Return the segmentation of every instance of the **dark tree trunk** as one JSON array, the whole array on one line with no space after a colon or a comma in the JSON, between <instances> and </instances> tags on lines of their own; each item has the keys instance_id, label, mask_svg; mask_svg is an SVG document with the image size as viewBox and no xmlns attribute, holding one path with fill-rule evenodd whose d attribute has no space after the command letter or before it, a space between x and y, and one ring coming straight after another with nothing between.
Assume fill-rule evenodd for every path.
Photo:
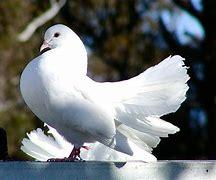
<instances>
[{"instance_id":1,"label":"dark tree trunk","mask_svg":"<svg viewBox=\"0 0 216 180\"><path fill-rule=\"evenodd\" d=\"M216 16L215 15L215 1L210 0L207 0L203 1L204 5L204 9L202 18L203 18L202 22L205 30L206 36L205 40L203 44L204 61L206 66L205 67L206 73L205 71L206 79L206 80L202 87L204 104L206 110L208 115L208 151L209 159L216 159L216 108L215 104L216 98L216 88L215 84L216 80L216 48L215 50L216 44L216 40L215 35L216 31L215 20Z\"/></svg>"}]
</instances>

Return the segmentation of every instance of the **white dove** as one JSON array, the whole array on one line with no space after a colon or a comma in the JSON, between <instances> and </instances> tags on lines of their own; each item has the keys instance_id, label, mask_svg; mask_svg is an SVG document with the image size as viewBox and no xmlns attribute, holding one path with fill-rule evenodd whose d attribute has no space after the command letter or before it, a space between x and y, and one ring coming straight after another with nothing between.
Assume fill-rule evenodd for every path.
<instances>
[{"instance_id":1,"label":"white dove","mask_svg":"<svg viewBox=\"0 0 216 180\"><path fill-rule=\"evenodd\" d=\"M56 129L58 133L74 146L69 157L64 159L73 161L80 158L80 150L84 143L91 143L97 141L113 149L132 156L134 145L142 151L143 156L139 159L147 161L154 161L155 157L151 154L152 148L156 147L160 141L160 137L168 137L168 134L173 134L179 131L179 128L159 118L166 114L174 112L178 109L185 98L188 87L186 83L189 78L187 71L183 61L184 59L178 55L167 58L157 65L148 69L136 77L124 81L99 83L94 81L87 76L87 53L83 43L80 39L71 29L64 25L58 24L51 27L45 32L43 45L41 47L41 54L30 62L25 68L21 76L20 83L20 88L23 99L31 110L37 117L50 126Z\"/></svg>"}]
</instances>

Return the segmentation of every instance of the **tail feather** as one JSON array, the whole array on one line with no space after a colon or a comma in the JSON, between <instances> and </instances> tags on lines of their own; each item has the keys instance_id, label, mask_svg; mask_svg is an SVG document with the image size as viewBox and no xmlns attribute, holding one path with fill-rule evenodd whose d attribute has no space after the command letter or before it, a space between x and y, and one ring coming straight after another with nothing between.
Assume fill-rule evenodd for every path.
<instances>
[{"instance_id":1,"label":"tail feather","mask_svg":"<svg viewBox=\"0 0 216 180\"><path fill-rule=\"evenodd\" d=\"M128 140L132 141L134 143L139 147L144 150L150 153L152 152L152 148L154 148L158 145L160 141L160 137L164 137L169 135L167 134L173 134L179 131L179 128L165 121L164 121L157 117L147 117L145 127L143 127L139 129L143 131L136 130L123 124L119 125L117 129L117 131L118 131L126 137L127 142L128 145ZM122 146L123 147L116 150L119 150L124 149L124 150L128 149L123 146L127 143L122 143L124 145L118 144L118 141L116 141L116 147L118 147ZM120 136L119 135L115 137L116 139ZM126 152L124 152L128 154L130 153ZM140 126L141 125L137 126L140 127ZM143 123L142 121L141 124Z\"/></svg>"},{"instance_id":2,"label":"tail feather","mask_svg":"<svg viewBox=\"0 0 216 180\"><path fill-rule=\"evenodd\" d=\"M134 129L143 133L146 133L154 136L163 137L168 137L168 134L173 134L179 131L179 128L163 120L156 116L151 116L145 117L141 116L142 118L142 122L139 118L141 117L135 113L131 114L126 114L123 112L119 112L118 114L118 118L120 118L122 123L129 127Z\"/></svg>"},{"instance_id":3,"label":"tail feather","mask_svg":"<svg viewBox=\"0 0 216 180\"><path fill-rule=\"evenodd\" d=\"M61 158L68 157L70 151L72 150L73 146L68 142L54 129L50 127L50 132L53 136L58 137L58 141L54 138L50 138L50 136L45 135L43 131L42 130L38 128L39 129L33 131L28 135L29 139L25 138L23 139L22 143L21 150L30 156L40 161L46 161L51 158ZM91 150L87 151L85 150L81 151L81 157L85 158L85 160L106 161L119 161L138 160L142 160L146 162L149 162L156 161L156 159L153 155L139 147L134 142L129 139L127 139L128 148L130 148L133 153L133 156L127 155L127 154L116 151L98 142L94 143L86 143L85 145L89 146ZM61 148L58 144L61 142L62 146ZM42 144L46 143L46 146L42 145ZM32 137L32 133L34 137L33 139ZM118 146L119 144L119 140L117 140L118 142ZM117 149L121 147L116 147ZM37 139L37 141L34 140Z\"/></svg>"},{"instance_id":4,"label":"tail feather","mask_svg":"<svg viewBox=\"0 0 216 180\"><path fill-rule=\"evenodd\" d=\"M123 92L119 97L118 102L115 107L115 116L116 120L123 124L118 127L119 131L125 136L140 147L142 149L148 152L152 152L152 148L156 147L160 140L160 137L168 137L169 134L173 134L179 131L179 128L175 126L170 123L160 119L160 116L176 111L180 107L181 103L185 100L188 87L186 83L188 81L189 77L187 73L187 67L185 67L184 60L181 56L170 56L163 61L157 65L148 69L139 75L129 80L120 82L115 84L115 86L121 86L122 89L128 89L130 92ZM114 86L114 84L107 84L110 86Z\"/></svg>"},{"instance_id":5,"label":"tail feather","mask_svg":"<svg viewBox=\"0 0 216 180\"><path fill-rule=\"evenodd\" d=\"M152 150L152 148L154 148L159 144L160 140L161 139L157 136L156 136L149 134L138 131L127 126L123 124L122 125L118 127L118 131L122 133L123 134L140 147L148 152L151 152Z\"/></svg>"},{"instance_id":6,"label":"tail feather","mask_svg":"<svg viewBox=\"0 0 216 180\"><path fill-rule=\"evenodd\" d=\"M115 86L121 86L122 89L134 89L133 91L123 92L118 100L119 103L116 103L115 110L115 117L117 121L124 124L129 127L141 132L158 137L168 137L168 134L173 134L179 131L180 129L170 123L166 122L159 118L163 115L176 111L180 107L181 103L185 100L188 87L186 83L188 81L189 77L187 73L187 67L185 67L184 60L185 59L177 55L172 57L171 56L167 58L157 65L150 68L145 71L139 75L131 79L117 83ZM112 84L108 85L111 86Z\"/></svg>"},{"instance_id":7,"label":"tail feather","mask_svg":"<svg viewBox=\"0 0 216 180\"><path fill-rule=\"evenodd\" d=\"M26 135L30 138L29 139L25 138L22 140L22 144L21 149L23 151L27 154L33 157L38 160L43 161L52 158L59 157L57 158L62 158L67 157L70 153L73 146L70 144L72 146L68 147L68 146L65 142L61 140L62 143L65 143L63 146L61 146L59 145L59 141L56 141L53 137L45 135L43 131L39 128ZM55 135L55 134L56 133L52 134Z\"/></svg>"},{"instance_id":8,"label":"tail feather","mask_svg":"<svg viewBox=\"0 0 216 180\"><path fill-rule=\"evenodd\" d=\"M40 161L45 161L53 157L51 154L37 144L34 144L31 140L24 138L22 142L21 150L30 156Z\"/></svg>"},{"instance_id":9,"label":"tail feather","mask_svg":"<svg viewBox=\"0 0 216 180\"><path fill-rule=\"evenodd\" d=\"M123 106L127 113L134 113L134 108L141 107L137 111L145 117L155 115L160 117L161 116L169 113L174 112L180 107L181 103L185 100L185 96L189 86L185 83L190 79L187 73L187 67L184 66L183 58L179 56L174 56L167 58L159 64L148 69L139 75L126 81L123 81L112 84L108 84L109 86L113 86L117 88L128 90L130 92L121 92L118 99L119 103L116 103L116 107L115 107L117 111L121 110ZM105 87L110 91L111 87ZM118 117L118 112L116 114ZM120 121L122 119L117 119Z\"/></svg>"}]
</instances>

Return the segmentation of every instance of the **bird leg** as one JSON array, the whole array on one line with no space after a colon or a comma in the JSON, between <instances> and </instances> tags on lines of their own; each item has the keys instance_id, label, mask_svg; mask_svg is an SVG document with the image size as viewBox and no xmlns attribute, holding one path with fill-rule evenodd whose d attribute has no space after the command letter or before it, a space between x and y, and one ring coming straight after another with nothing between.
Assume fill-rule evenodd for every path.
<instances>
[{"instance_id":1,"label":"bird leg","mask_svg":"<svg viewBox=\"0 0 216 180\"><path fill-rule=\"evenodd\" d=\"M80 157L80 149L83 148L87 150L91 149L87 146L83 146L78 148L76 148L75 145L71 152L68 158L53 158L46 160L49 162L64 162L68 161L66 162L72 161L72 162L76 161L80 161L84 160Z\"/></svg>"},{"instance_id":2,"label":"bird leg","mask_svg":"<svg viewBox=\"0 0 216 180\"><path fill-rule=\"evenodd\" d=\"M69 159L71 159L73 161L78 160L82 160L80 156L80 148L76 148L74 145L74 147L68 158Z\"/></svg>"}]
</instances>

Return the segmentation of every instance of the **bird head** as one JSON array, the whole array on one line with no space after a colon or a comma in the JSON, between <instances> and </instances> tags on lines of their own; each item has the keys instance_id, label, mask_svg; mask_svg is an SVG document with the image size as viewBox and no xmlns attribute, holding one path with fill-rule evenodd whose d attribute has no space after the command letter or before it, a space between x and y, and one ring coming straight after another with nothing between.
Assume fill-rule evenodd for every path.
<instances>
[{"instance_id":1,"label":"bird head","mask_svg":"<svg viewBox=\"0 0 216 180\"><path fill-rule=\"evenodd\" d=\"M60 24L58 24L52 26L46 30L44 37L44 41L40 49L40 54L42 54L46 52L47 51L51 50L56 53L62 55L61 62L65 61L64 62L63 64L69 68L71 71L71 67L74 67L73 71L75 72L79 72L83 74L87 74L87 52L84 45L78 35L74 32L68 27L64 25Z\"/></svg>"},{"instance_id":2,"label":"bird head","mask_svg":"<svg viewBox=\"0 0 216 180\"><path fill-rule=\"evenodd\" d=\"M49 50L62 47L64 48L68 48L72 49L72 48L77 51L78 49L82 51L86 52L85 48L81 40L75 32L74 32L68 27L64 25L60 24L55 24L57 25L52 26L46 30L44 37L44 40L42 46L41 44L40 52Z\"/></svg>"}]
</instances>

